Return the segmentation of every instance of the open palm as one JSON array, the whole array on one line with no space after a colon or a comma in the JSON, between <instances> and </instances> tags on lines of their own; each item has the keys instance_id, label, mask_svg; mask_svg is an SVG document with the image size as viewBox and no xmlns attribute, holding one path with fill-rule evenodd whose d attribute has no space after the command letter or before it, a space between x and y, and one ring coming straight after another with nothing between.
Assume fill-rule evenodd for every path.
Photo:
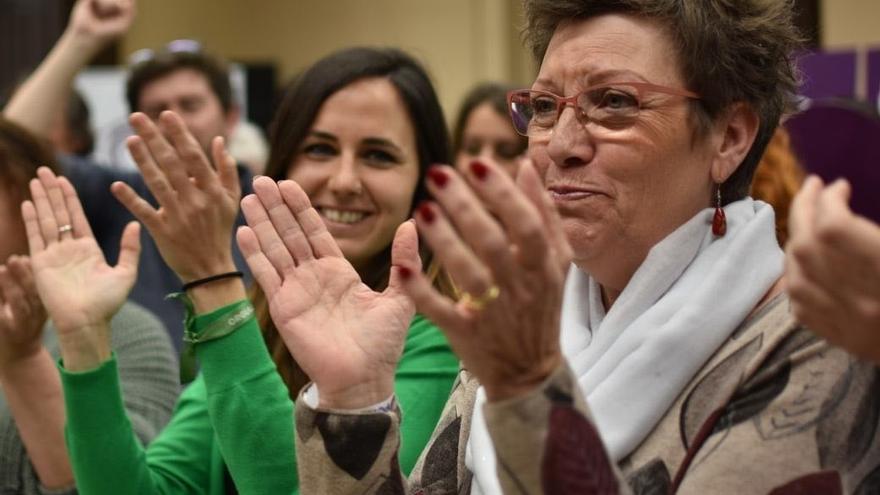
<instances>
[{"instance_id":1,"label":"open palm","mask_svg":"<svg viewBox=\"0 0 880 495\"><path fill-rule=\"evenodd\" d=\"M139 227L135 222L127 226L122 236L119 263L114 268L108 265L90 230L73 187L65 178L57 178L47 168L41 168L38 173L39 179L31 182L32 201L23 203L22 213L29 240L34 277L39 295L60 333L106 324L124 302L135 281L139 248Z\"/></svg>"},{"instance_id":2,"label":"open palm","mask_svg":"<svg viewBox=\"0 0 880 495\"><path fill-rule=\"evenodd\" d=\"M7 260L5 265L0 265L0 372L13 362L37 354L42 347L42 331L46 318L45 310L39 299L35 286L30 261L27 257L13 255Z\"/></svg>"},{"instance_id":3,"label":"open palm","mask_svg":"<svg viewBox=\"0 0 880 495\"><path fill-rule=\"evenodd\" d=\"M362 282L358 274L344 257L302 189L293 181L283 181L277 185L269 178L259 178L254 183L255 195L247 196L241 203L249 226L243 227L238 232L238 242L255 278L266 294L272 318L294 358L320 389L322 399L381 383L390 396L395 370L410 321L415 311L413 303L398 288L400 274L393 269L388 289L376 293ZM408 222L399 229L392 252L392 265L405 258L411 267L418 263L417 240L414 226Z\"/></svg>"},{"instance_id":4,"label":"open palm","mask_svg":"<svg viewBox=\"0 0 880 495\"><path fill-rule=\"evenodd\" d=\"M79 238L51 244L48 248L33 255L34 273L38 290L47 309L61 332L68 328L77 328L109 320L123 304L134 283L136 272L134 267L126 266L110 267L106 262L102 253L93 238Z\"/></svg>"}]
</instances>

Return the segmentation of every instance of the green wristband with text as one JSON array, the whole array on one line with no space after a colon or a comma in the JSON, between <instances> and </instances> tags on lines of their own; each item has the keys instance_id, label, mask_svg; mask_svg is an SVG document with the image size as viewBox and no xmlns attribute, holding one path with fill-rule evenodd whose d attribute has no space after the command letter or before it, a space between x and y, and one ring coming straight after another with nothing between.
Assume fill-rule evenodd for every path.
<instances>
[{"instance_id":1,"label":"green wristband with text","mask_svg":"<svg viewBox=\"0 0 880 495\"><path fill-rule=\"evenodd\" d=\"M216 311L222 311L223 315L199 329L196 328L196 317L192 301L185 293L175 293L168 296L182 302L185 306L184 331L183 340L190 345L197 344L221 338L234 332L253 316L254 308L247 299L225 306Z\"/></svg>"}]
</instances>

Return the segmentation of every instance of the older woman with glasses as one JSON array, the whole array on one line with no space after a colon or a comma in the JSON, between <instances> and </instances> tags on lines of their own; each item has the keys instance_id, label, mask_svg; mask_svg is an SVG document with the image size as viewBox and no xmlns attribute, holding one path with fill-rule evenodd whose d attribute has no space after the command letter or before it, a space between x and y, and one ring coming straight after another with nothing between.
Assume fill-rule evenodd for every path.
<instances>
[{"instance_id":1,"label":"older woman with glasses","mask_svg":"<svg viewBox=\"0 0 880 495\"><path fill-rule=\"evenodd\" d=\"M427 184L435 200L422 204L416 216L419 230L465 295L457 301L440 295L409 259L400 258L393 269L419 308L445 331L465 365L433 438L407 481L396 465L401 417L389 382L393 350L376 357L377 345L402 338L406 327L393 323L364 340L354 327L319 332L290 326L285 337L289 349L314 381L297 402L296 417L298 467L303 491L309 493L788 493L869 493L880 483L878 374L872 366L858 362L811 334L792 317L782 283L783 255L775 239L773 209L747 196L753 172L784 111L792 109L796 80L789 57L797 41L787 1L583 0L526 0L527 37L542 68L531 89L510 93L510 112L517 130L528 136L531 165L525 164L514 181L493 163L473 162L462 175L443 165L430 170ZM341 373L341 359L363 362L362 373ZM311 247L302 253L320 258L321 238L305 234ZM284 274L284 284L309 275L292 270Z\"/></svg>"}]
</instances>

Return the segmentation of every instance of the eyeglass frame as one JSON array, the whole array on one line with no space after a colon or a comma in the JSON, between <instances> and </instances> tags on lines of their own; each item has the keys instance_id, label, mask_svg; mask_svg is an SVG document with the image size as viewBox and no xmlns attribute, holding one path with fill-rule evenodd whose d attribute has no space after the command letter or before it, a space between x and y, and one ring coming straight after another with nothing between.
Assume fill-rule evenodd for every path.
<instances>
[{"instance_id":1,"label":"eyeglass frame","mask_svg":"<svg viewBox=\"0 0 880 495\"><path fill-rule=\"evenodd\" d=\"M514 103L513 98L517 95L525 93L530 95L536 93L552 97L556 103L556 115L551 126L547 127L548 131L552 131L558 122L560 116L566 107L570 105L586 117L591 120L578 103L578 99L584 94L599 88L618 86L629 86L636 90L640 111L644 91L666 94L699 100L703 97L689 90L671 87L645 82L631 82L606 82L590 86L572 96L560 96L546 90L520 89L512 90L507 93L507 101L508 113L515 131L520 135L530 137L528 132L521 132L517 127L513 107Z\"/></svg>"}]
</instances>

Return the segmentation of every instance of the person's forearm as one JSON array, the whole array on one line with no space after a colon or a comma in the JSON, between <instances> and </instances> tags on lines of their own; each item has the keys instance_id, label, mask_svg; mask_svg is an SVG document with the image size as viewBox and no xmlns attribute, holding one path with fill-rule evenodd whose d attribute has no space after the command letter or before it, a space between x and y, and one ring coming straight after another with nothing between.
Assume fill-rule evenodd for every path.
<instances>
[{"instance_id":1,"label":"person's forearm","mask_svg":"<svg viewBox=\"0 0 880 495\"><path fill-rule=\"evenodd\" d=\"M61 376L67 416L66 439L79 493L102 495L154 495L158 493L174 493L167 486L174 469L150 469L144 450L134 431L124 405L116 359L112 358L99 368L78 374L61 367ZM186 447L209 453L210 447L203 435L188 436ZM206 474L193 486L207 486ZM178 444L173 447L181 451L187 450ZM180 459L180 463L185 464L186 460ZM190 471L184 468L182 472Z\"/></svg>"},{"instance_id":2,"label":"person's forearm","mask_svg":"<svg viewBox=\"0 0 880 495\"><path fill-rule=\"evenodd\" d=\"M64 368L69 371L76 372L86 371L94 369L111 358L110 333L109 322L105 322L92 326L87 326L59 331L59 341ZM56 325L61 329L60 323L56 321Z\"/></svg>"},{"instance_id":3,"label":"person's forearm","mask_svg":"<svg viewBox=\"0 0 880 495\"><path fill-rule=\"evenodd\" d=\"M64 438L65 411L59 374L51 356L43 348L40 352L15 364L7 369L0 370L0 381L20 436L34 469L43 485L48 488L60 488L72 485L74 481Z\"/></svg>"},{"instance_id":4,"label":"person's forearm","mask_svg":"<svg viewBox=\"0 0 880 495\"><path fill-rule=\"evenodd\" d=\"M294 413L288 390L278 373L264 342L255 318L251 315L233 332L223 337L196 344L195 350L200 363L207 394L209 417L225 463L240 493L296 493L298 482L296 475L294 434L292 420ZM234 306L197 317L194 325L200 329L211 322L232 319L240 311ZM259 451L262 456L260 462L254 462L253 452Z\"/></svg>"},{"instance_id":5,"label":"person's forearm","mask_svg":"<svg viewBox=\"0 0 880 495\"><path fill-rule=\"evenodd\" d=\"M247 294L242 279L237 277L219 280L201 285L189 290L188 294L193 303L196 314L205 314L232 303L246 298ZM217 273L223 273L236 270L233 264L231 269L226 269L218 270Z\"/></svg>"},{"instance_id":6,"label":"person's forearm","mask_svg":"<svg viewBox=\"0 0 880 495\"><path fill-rule=\"evenodd\" d=\"M65 106L74 77L102 47L95 42L79 37L68 30L61 37L47 56L29 78L21 85L3 110L3 116L40 136L46 136L58 110Z\"/></svg>"}]
</instances>

